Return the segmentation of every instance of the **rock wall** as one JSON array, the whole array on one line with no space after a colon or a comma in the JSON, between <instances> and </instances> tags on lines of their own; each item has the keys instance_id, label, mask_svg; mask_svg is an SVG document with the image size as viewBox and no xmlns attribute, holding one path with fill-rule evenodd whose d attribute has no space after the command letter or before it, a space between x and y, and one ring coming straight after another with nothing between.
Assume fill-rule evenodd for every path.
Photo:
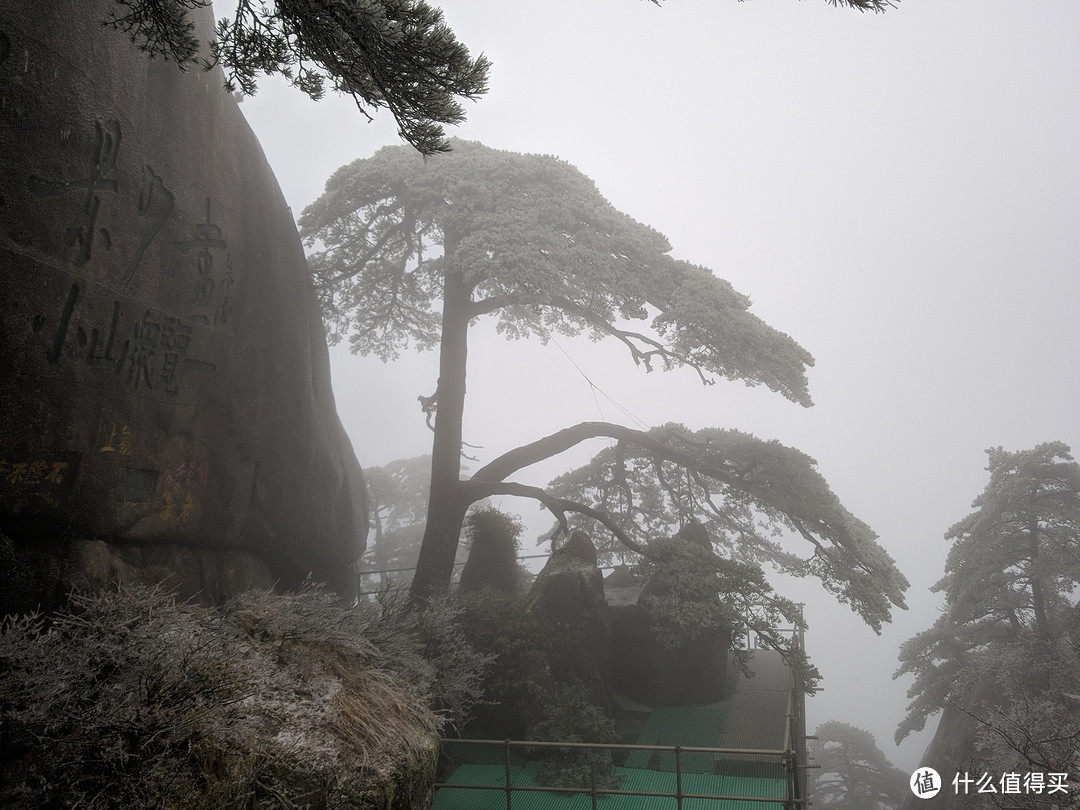
<instances>
[{"instance_id":1,"label":"rock wall","mask_svg":"<svg viewBox=\"0 0 1080 810\"><path fill-rule=\"evenodd\" d=\"M231 95L222 90L222 74L148 59L125 36L100 25L115 5L107 0L54 0L0 5L0 528L38 571L44 591L132 576L155 579L165 575L180 594L215 601L247 586L297 585L308 572L346 594L354 588L353 564L363 549L368 514L360 469L335 411L323 330L294 221L256 139ZM213 21L208 9L197 12L204 31Z\"/></svg>"}]
</instances>

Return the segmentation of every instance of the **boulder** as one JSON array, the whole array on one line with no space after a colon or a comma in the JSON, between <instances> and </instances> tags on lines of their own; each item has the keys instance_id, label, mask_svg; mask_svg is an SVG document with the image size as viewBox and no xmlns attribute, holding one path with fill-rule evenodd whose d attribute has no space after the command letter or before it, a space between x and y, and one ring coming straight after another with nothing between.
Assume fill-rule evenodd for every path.
<instances>
[{"instance_id":1,"label":"boulder","mask_svg":"<svg viewBox=\"0 0 1080 810\"><path fill-rule=\"evenodd\" d=\"M627 571L615 570L605 582L605 594L611 621L611 667L613 674L612 688L618 694L650 707L712 703L729 696L728 660L729 632L719 628L703 629L694 639L673 645L663 643L653 617L653 600L672 595L673 584L662 576L635 584ZM653 545L664 549L662 553L683 555L692 558L703 553L713 554L707 532L701 524L691 523L672 538Z\"/></svg>"},{"instance_id":2,"label":"boulder","mask_svg":"<svg viewBox=\"0 0 1080 810\"><path fill-rule=\"evenodd\" d=\"M698 520L692 519L676 532L675 537L685 540L692 545L700 548L710 553L714 552L711 539L705 526Z\"/></svg>"},{"instance_id":3,"label":"boulder","mask_svg":"<svg viewBox=\"0 0 1080 810\"><path fill-rule=\"evenodd\" d=\"M597 552L588 534L583 531L574 531L563 545L554 550L533 584L527 599L529 611L539 619L556 628L569 629L585 624L606 626L606 603L603 597L603 576L597 565Z\"/></svg>"},{"instance_id":4,"label":"boulder","mask_svg":"<svg viewBox=\"0 0 1080 810\"><path fill-rule=\"evenodd\" d=\"M730 693L727 651L729 640L726 634L717 631L704 634L690 643L684 643L673 649L664 646L658 639L647 608L638 603L611 607L611 669L613 673L612 687L615 693L649 707L704 704L726 699Z\"/></svg>"},{"instance_id":5,"label":"boulder","mask_svg":"<svg viewBox=\"0 0 1080 810\"><path fill-rule=\"evenodd\" d=\"M294 221L259 145L217 70L206 71L148 59L122 34L101 25L115 5L107 0L56 0L0 5L0 387L0 528L21 549L44 553L42 598L82 583L165 576L179 594L214 602L251 586L298 585L308 574L350 594L368 523L361 470L336 414L323 327ZM208 7L194 12L203 32L214 23Z\"/></svg>"},{"instance_id":6,"label":"boulder","mask_svg":"<svg viewBox=\"0 0 1080 810\"><path fill-rule=\"evenodd\" d=\"M612 709L610 662L611 632L601 570L597 566L597 552L588 534L582 531L574 531L563 545L554 551L530 589L526 604L531 615L552 631L552 636L557 642L549 657L552 675L556 683L578 682L590 701L608 711Z\"/></svg>"},{"instance_id":7,"label":"boulder","mask_svg":"<svg viewBox=\"0 0 1080 810\"><path fill-rule=\"evenodd\" d=\"M482 509L474 512L467 519L470 542L468 558L461 572L458 588L459 593L477 593L488 589L511 596L518 595L521 586L522 572L517 559L517 540L522 525L513 517L495 509Z\"/></svg>"}]
</instances>

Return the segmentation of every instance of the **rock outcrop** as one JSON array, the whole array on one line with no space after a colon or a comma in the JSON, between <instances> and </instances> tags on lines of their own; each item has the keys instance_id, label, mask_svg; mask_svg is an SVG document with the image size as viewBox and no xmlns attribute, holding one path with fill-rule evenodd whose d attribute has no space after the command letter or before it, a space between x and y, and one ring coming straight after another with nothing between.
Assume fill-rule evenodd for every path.
<instances>
[{"instance_id":1,"label":"rock outcrop","mask_svg":"<svg viewBox=\"0 0 1080 810\"><path fill-rule=\"evenodd\" d=\"M487 589L511 596L517 595L521 587L522 571L517 560L517 536L521 530L521 524L515 523L512 517L494 509L483 509L472 513L468 520L469 533L471 542L467 560L462 570L458 587L460 593L477 593Z\"/></svg>"},{"instance_id":2,"label":"rock outcrop","mask_svg":"<svg viewBox=\"0 0 1080 810\"><path fill-rule=\"evenodd\" d=\"M610 711L612 698L610 668L611 632L602 574L597 565L597 552L588 534L582 531L574 531L563 545L555 550L536 579L527 597L527 609L536 620L552 630L559 643L548 655L555 683L577 682L591 703Z\"/></svg>"},{"instance_id":3,"label":"rock outcrop","mask_svg":"<svg viewBox=\"0 0 1080 810\"><path fill-rule=\"evenodd\" d=\"M610 612L612 631L611 663L614 692L648 706L666 706L710 703L726 698L730 692L727 651L731 635L720 628L704 630L692 640L665 644L656 626L653 600L672 595L672 584L661 575L644 583L636 582L627 568L621 567L611 573L605 583L605 593ZM668 553L684 553L690 558L695 553L713 553L707 534L701 524L691 524L672 539L663 541Z\"/></svg>"},{"instance_id":4,"label":"rock outcrop","mask_svg":"<svg viewBox=\"0 0 1080 810\"><path fill-rule=\"evenodd\" d=\"M222 74L148 59L124 35L100 25L114 5L106 0L59 0L0 5L0 528L21 551L31 551L44 599L71 586L119 578L168 579L181 595L216 601L250 586L297 585L309 572L344 594L354 589L353 564L363 549L368 511L360 469L336 414L322 323L293 219L255 137L222 82ZM213 24L209 8L196 12L203 29Z\"/></svg>"},{"instance_id":5,"label":"rock outcrop","mask_svg":"<svg viewBox=\"0 0 1080 810\"><path fill-rule=\"evenodd\" d=\"M946 702L939 718L935 733L919 761L919 766L934 768L943 779L939 796L929 799L917 796L912 792L906 792L900 804L900 810L915 810L922 807L948 807L952 810L964 810L986 807L986 795L955 795L951 783L952 775L965 772L980 773L979 758L978 741L980 726L976 719L957 702ZM994 685L990 679L973 687L973 694L968 695L976 705L980 702L993 699Z\"/></svg>"}]
</instances>

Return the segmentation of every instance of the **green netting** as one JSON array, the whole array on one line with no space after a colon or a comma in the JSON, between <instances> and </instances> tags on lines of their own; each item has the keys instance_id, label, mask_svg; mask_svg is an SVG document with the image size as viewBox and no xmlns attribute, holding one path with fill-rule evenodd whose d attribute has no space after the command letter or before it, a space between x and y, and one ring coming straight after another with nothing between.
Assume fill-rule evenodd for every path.
<instances>
[{"instance_id":1,"label":"green netting","mask_svg":"<svg viewBox=\"0 0 1080 810\"><path fill-rule=\"evenodd\" d=\"M723 710L696 706L679 706L655 708L637 740L638 745L689 746L712 747L718 746L727 713ZM674 752L632 751L625 760L625 767L630 768L672 772L676 770ZM683 773L712 773L716 755L707 753L682 753L680 765Z\"/></svg>"},{"instance_id":2,"label":"green netting","mask_svg":"<svg viewBox=\"0 0 1080 810\"><path fill-rule=\"evenodd\" d=\"M685 773L682 778L682 792L719 795L774 797L781 801L785 795L786 787L783 780L722 776L699 773ZM433 806L434 810L506 810L506 793L501 790L484 790L465 788L443 788L437 792ZM592 799L587 793L561 794L544 792L512 792L512 810L592 810ZM623 777L619 789L653 792L676 792L676 777L674 773L617 767L616 772ZM596 807L606 810L675 810L677 804L674 798L638 796L599 796ZM489 765L466 765L458 768L446 782L452 784L475 785L479 784L500 785L505 784L505 768ZM782 803L726 800L683 799L683 810L780 810ZM527 767L511 767L511 785L516 786L539 786L536 777L538 763L530 763Z\"/></svg>"}]
</instances>

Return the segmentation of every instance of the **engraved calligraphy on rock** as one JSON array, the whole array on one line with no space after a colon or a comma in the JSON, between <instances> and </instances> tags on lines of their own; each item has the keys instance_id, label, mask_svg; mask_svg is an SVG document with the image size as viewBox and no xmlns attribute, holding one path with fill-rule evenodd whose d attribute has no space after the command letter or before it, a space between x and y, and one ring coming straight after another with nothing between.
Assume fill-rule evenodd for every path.
<instances>
[{"instance_id":1,"label":"engraved calligraphy on rock","mask_svg":"<svg viewBox=\"0 0 1080 810\"><path fill-rule=\"evenodd\" d=\"M262 570L265 582L299 583L310 570L344 590L367 529L360 471L333 408L323 331L296 227L265 158L234 100L221 89L221 72L189 71L145 59L123 36L99 25L102 1L50 0L46 2L0 3L0 25L11 54L0 62L0 381L0 530L28 545L47 538L59 548L70 538L98 538L123 567L144 553L156 571L173 570L184 593L221 594L235 586L252 587L248 572ZM208 32L215 24L209 8L191 12ZM65 562L50 570L77 571Z\"/></svg>"},{"instance_id":2,"label":"engraved calligraphy on rock","mask_svg":"<svg viewBox=\"0 0 1080 810\"><path fill-rule=\"evenodd\" d=\"M115 195L118 189L118 180L109 177L115 169L119 155L121 140L121 130L119 121L99 122L95 123L96 134L93 157L88 175L81 179L66 181L47 180L32 175L29 180L29 188L39 197L46 198L73 193L80 196L82 203L77 221L65 230L65 245L76 248L75 262L78 266L86 263L92 258L94 241L99 234L106 250L111 247L111 237L108 229L98 225L98 217L101 204L99 193L109 193Z\"/></svg>"},{"instance_id":3,"label":"engraved calligraphy on rock","mask_svg":"<svg viewBox=\"0 0 1080 810\"><path fill-rule=\"evenodd\" d=\"M214 254L227 248L220 226L211 220L211 199L204 198L205 221L194 226L195 236L171 242L179 256L160 251L161 270L177 276L183 269L183 257L194 254L198 273L185 302L182 284L170 299L148 302L131 299L129 293L148 250L174 212L176 196L148 164L139 168L136 214L127 218L140 226L129 242L129 258L109 269L110 291L103 290L91 277L71 282L62 305L53 313L36 313L30 328L40 333L47 324L46 357L52 366L81 354L88 366L111 373L127 391L176 397L185 373L204 375L216 371L216 363L200 355L198 344L193 350L193 325L226 324L231 306L229 295L235 280L231 256L225 254L225 266L218 279L214 272ZM121 156L122 132L120 121L97 121L87 176L69 180L46 179L31 173L26 184L34 196L43 201L76 193L81 203L76 221L65 229L64 244L74 252L68 257L78 270L92 261L99 247L109 251L125 240L125 235L102 225L101 194L135 199L134 193L125 195L117 166ZM97 305L103 294L109 298L102 313Z\"/></svg>"}]
</instances>

